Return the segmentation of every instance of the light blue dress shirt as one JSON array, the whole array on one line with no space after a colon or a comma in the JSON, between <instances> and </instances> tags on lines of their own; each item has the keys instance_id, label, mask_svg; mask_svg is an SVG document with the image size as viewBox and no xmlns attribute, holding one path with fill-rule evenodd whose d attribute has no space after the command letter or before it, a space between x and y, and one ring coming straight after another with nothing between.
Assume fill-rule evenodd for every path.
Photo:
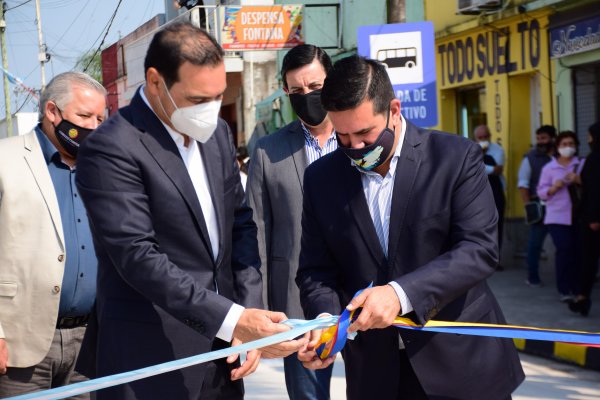
<instances>
[{"instance_id":1,"label":"light blue dress shirt","mask_svg":"<svg viewBox=\"0 0 600 400\"><path fill-rule=\"evenodd\" d=\"M86 211L76 186L75 181L76 171L75 167L71 168L62 162L59 152L42 131L38 125L35 131L45 159L55 191L59 207L66 248L66 258L59 307L59 317L70 317L87 315L91 312L96 295L97 261Z\"/></svg>"}]
</instances>

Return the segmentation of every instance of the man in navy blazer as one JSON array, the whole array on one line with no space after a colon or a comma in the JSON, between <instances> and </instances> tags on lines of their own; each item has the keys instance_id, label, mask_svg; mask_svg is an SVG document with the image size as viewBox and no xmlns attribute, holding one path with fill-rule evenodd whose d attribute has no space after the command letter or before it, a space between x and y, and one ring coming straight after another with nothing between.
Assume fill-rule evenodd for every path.
<instances>
[{"instance_id":1,"label":"man in navy blazer","mask_svg":"<svg viewBox=\"0 0 600 400\"><path fill-rule=\"evenodd\" d=\"M498 218L485 172L480 147L456 135L420 129L406 121L400 114L400 101L396 99L384 65L355 55L337 62L326 77L321 99L338 135L339 149L308 167L305 176L301 254L297 279L305 312L311 319L322 313L339 314L346 305L353 310L362 306L360 314L348 331L360 331L355 339L347 342L343 352L345 361L348 399L506 399L523 380L524 376L513 342L507 339L405 331L390 326L396 316L403 315L422 325L430 319L471 322L504 323L504 317L485 280L494 272L498 257L496 226ZM298 353L307 368L323 368L334 359L318 360L313 349L321 332L315 331L307 348ZM372 282L373 286L352 300L352 295Z\"/></svg>"},{"instance_id":2,"label":"man in navy blazer","mask_svg":"<svg viewBox=\"0 0 600 400\"><path fill-rule=\"evenodd\" d=\"M218 114L226 82L223 51L211 36L190 24L170 24L154 36L145 59L146 82L128 105L110 119L102 129L91 136L81 150L78 166L77 184L89 214L99 262L97 288L97 324L88 330L80 365L95 356L96 375L105 376L226 347L290 329L277 323L286 318L285 314L259 310L262 306L262 289L255 227L250 209L246 206L230 130ZM246 361L240 366L235 356L99 391L97 399L243 399L243 387L240 378L255 371L261 351L248 352ZM304 341L298 340L262 349L265 356L286 356L297 350Z\"/></svg>"}]
</instances>

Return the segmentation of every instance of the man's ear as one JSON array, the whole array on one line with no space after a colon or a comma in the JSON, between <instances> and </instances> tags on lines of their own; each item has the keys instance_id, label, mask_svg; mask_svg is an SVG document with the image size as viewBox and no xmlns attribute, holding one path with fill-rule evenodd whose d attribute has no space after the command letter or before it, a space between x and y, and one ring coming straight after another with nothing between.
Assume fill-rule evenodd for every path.
<instances>
[{"instance_id":1,"label":"man's ear","mask_svg":"<svg viewBox=\"0 0 600 400\"><path fill-rule=\"evenodd\" d=\"M161 85L161 76L157 69L151 66L146 72L146 86L149 93L154 96L158 96L160 90L159 86Z\"/></svg>"},{"instance_id":2,"label":"man's ear","mask_svg":"<svg viewBox=\"0 0 600 400\"><path fill-rule=\"evenodd\" d=\"M401 105L400 100L396 98L391 101L390 106L390 119L393 121L394 125L398 125L400 123L401 117L400 119Z\"/></svg>"},{"instance_id":3,"label":"man's ear","mask_svg":"<svg viewBox=\"0 0 600 400\"><path fill-rule=\"evenodd\" d=\"M45 118L54 125L55 125L59 118L59 112L58 108L54 102L52 101L48 101L45 106L44 115Z\"/></svg>"}]
</instances>

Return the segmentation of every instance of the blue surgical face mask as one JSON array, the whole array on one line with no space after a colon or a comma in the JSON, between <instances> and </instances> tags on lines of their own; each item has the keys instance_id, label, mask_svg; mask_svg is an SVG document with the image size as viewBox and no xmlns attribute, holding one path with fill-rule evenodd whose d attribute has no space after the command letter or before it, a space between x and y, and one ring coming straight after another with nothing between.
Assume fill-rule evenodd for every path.
<instances>
[{"instance_id":1,"label":"blue surgical face mask","mask_svg":"<svg viewBox=\"0 0 600 400\"><path fill-rule=\"evenodd\" d=\"M348 147L342 146L340 141L338 139L339 147L354 163L357 166L362 170L369 171L381 165L387 160L393 149L394 145L395 134L393 130L388 127L389 121L390 111L389 108L386 122L386 126L375 141L375 142L362 148L356 149Z\"/></svg>"}]
</instances>

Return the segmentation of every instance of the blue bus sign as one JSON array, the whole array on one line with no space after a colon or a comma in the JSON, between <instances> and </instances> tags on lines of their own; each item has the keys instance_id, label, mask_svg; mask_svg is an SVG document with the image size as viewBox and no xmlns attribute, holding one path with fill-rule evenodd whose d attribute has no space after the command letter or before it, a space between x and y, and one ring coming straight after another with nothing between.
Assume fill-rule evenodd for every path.
<instances>
[{"instance_id":1,"label":"blue bus sign","mask_svg":"<svg viewBox=\"0 0 600 400\"><path fill-rule=\"evenodd\" d=\"M401 101L402 114L409 120L417 125L424 127L436 126L438 122L434 35L433 24L429 22L416 22L414 23L392 24L372 26L363 26L358 28L358 53L363 56L377 60L385 65L396 95Z\"/></svg>"}]
</instances>

